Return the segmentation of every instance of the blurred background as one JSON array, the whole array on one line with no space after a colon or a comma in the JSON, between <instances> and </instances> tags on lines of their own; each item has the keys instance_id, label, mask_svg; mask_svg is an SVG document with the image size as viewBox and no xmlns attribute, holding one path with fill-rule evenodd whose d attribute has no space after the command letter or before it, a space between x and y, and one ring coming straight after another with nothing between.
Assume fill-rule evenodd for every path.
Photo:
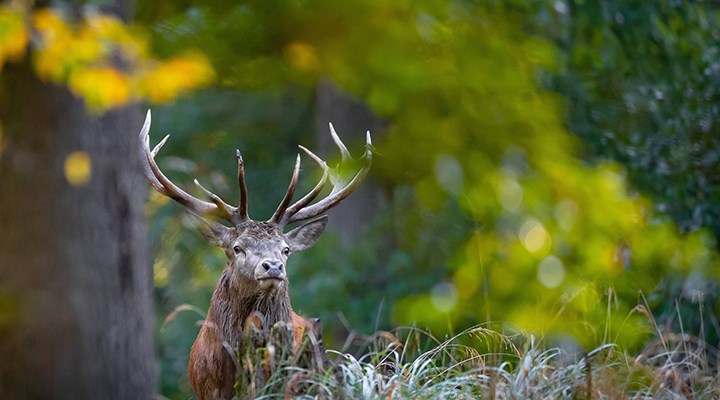
<instances>
[{"instance_id":1,"label":"blurred background","mask_svg":"<svg viewBox=\"0 0 720 400\"><path fill-rule=\"evenodd\" d=\"M353 154L360 155L365 132L370 129L376 151L369 177L351 197L331 213L331 225L316 246L292 258L288 266L293 307L298 314L322 318L327 346L348 352L376 331L411 325L424 326L440 338L482 323L502 332L532 331L582 352L604 343L616 343L633 353L661 332L684 332L716 347L720 336L717 237L720 233L720 19L720 4L700 1L560 0L241 1L139 0L135 3L96 1L5 2L0 9L0 54L3 92L0 139L0 191L4 242L21 235L11 227L10 198L19 191L8 181L18 158L10 155L23 136L20 119L34 120L18 107L18 100L40 96L37 84L68 92L73 101L53 101L58 110L69 104L88 121L107 120L127 109L123 122L88 135L126 135L134 140L142 122L141 108L153 108L152 145L169 132L171 137L156 159L171 180L190 191L194 178L232 204L237 197L234 151L240 149L245 159L252 218L268 219L284 194L300 143L333 164L339 154L330 141L328 122L332 123ZM187 359L226 257L204 241L178 205L150 191L139 178L127 190L140 197L148 220L152 286L157 389L165 398L188 398ZM81 145L58 155L57 167L69 189L115 181L97 171L106 153L94 153ZM315 184L321 172L305 159L300 184L305 191ZM48 134L62 142L67 130L48 128ZM121 164L133 165L133 150Z\"/></svg>"}]
</instances>

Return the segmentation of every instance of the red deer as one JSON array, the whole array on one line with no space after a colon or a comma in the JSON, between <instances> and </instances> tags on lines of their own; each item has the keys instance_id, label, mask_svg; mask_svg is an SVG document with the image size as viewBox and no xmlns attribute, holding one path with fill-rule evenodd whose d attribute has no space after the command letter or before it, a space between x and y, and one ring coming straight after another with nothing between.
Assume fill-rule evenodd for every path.
<instances>
[{"instance_id":1,"label":"red deer","mask_svg":"<svg viewBox=\"0 0 720 400\"><path fill-rule=\"evenodd\" d=\"M266 329L281 321L293 324L295 347L299 346L307 321L295 313L291 307L285 266L289 255L312 246L326 227L327 215L321 215L351 194L368 172L372 157L370 136L368 131L365 151L358 171L349 174L339 172L353 162L347 149L330 125L331 134L342 155L341 165L336 168L329 168L326 163L305 147L298 146L324 170L321 179L308 194L291 205L299 174L301 157L298 153L290 183L286 193L272 217L266 221L254 221L248 215L248 195L245 182L244 163L239 151L236 151L240 197L238 207L231 206L203 187L195 179L195 184L207 195L210 201L205 201L192 196L171 182L161 171L154 158L169 136L167 136L151 151L149 145L149 134L151 115L149 110L140 134L140 150L144 173L151 187L161 194L175 200L197 217L199 228L209 243L223 249L227 257L227 262L213 293L207 316L191 349L189 365L189 375L191 383L200 400L232 398L236 369L232 354L242 336L244 327L250 317ZM322 191L329 179L333 187L329 194L317 202L312 203ZM284 227L288 224L308 220L305 224L284 233ZM230 223L230 227L220 223L218 219Z\"/></svg>"}]
</instances>

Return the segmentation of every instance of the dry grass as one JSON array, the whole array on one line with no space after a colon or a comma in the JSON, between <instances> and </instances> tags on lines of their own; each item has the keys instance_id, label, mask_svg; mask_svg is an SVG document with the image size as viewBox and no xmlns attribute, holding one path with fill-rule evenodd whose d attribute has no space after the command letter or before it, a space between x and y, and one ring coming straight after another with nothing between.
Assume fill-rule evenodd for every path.
<instances>
[{"instance_id":1,"label":"dry grass","mask_svg":"<svg viewBox=\"0 0 720 400\"><path fill-rule=\"evenodd\" d=\"M560 348L545 346L543 342L530 335L507 336L482 327L475 327L442 342L417 329L405 329L403 342L386 331L372 337L373 349L358 357L346 353L330 352L335 358L335 367L323 375L306 373L306 384L313 386L313 397L365 399L596 399L720 399L719 352L687 334L666 334L649 343L639 355L631 356L612 344L603 345L585 354L571 354ZM264 398L274 398L281 395L266 394Z\"/></svg>"}]
</instances>

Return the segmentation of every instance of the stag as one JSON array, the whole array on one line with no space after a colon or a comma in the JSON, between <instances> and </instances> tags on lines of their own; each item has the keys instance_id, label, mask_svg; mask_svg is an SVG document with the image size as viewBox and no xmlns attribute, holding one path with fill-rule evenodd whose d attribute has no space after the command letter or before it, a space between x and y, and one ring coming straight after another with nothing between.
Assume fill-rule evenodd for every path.
<instances>
[{"instance_id":1,"label":"stag","mask_svg":"<svg viewBox=\"0 0 720 400\"><path fill-rule=\"evenodd\" d=\"M244 162L238 149L236 153L238 170L239 202L238 208L230 205L195 181L200 190L208 196L209 201L198 199L178 187L163 174L155 161L155 156L170 136L168 134L151 152L149 137L151 114L149 110L139 138L144 175L153 189L181 204L198 220L198 227L209 243L223 249L227 257L227 262L214 290L207 316L191 349L189 365L189 378L199 400L232 398L237 367L233 359L234 351L242 336L245 325L249 320L265 329L280 321L293 324L295 349L298 346L308 322L293 311L290 301L286 265L289 254L309 248L314 244L326 227L327 217L324 213L350 195L369 171L372 157L371 142L369 131L366 140L366 148L358 170L353 173L340 173L355 162L330 123L331 136L342 154L341 163L335 168L329 168L325 162L305 147L298 147L323 170L322 177L312 190L291 205L299 176L301 158L298 153L287 192L271 218L266 221L253 221L248 214L248 194L245 181ZM329 180L333 188L326 197L314 202ZM290 223L309 221L285 233L284 228ZM223 219L231 227L217 221Z\"/></svg>"}]
</instances>

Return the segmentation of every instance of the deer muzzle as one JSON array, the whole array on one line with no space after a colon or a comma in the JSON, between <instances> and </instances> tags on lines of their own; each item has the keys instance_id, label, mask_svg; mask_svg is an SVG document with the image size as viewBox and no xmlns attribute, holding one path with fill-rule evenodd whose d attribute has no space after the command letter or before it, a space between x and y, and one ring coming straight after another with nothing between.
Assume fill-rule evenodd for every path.
<instances>
[{"instance_id":1,"label":"deer muzzle","mask_svg":"<svg viewBox=\"0 0 720 400\"><path fill-rule=\"evenodd\" d=\"M280 278L284 273L284 267L283 263L279 261L265 260L262 264L268 278Z\"/></svg>"},{"instance_id":2,"label":"deer muzzle","mask_svg":"<svg viewBox=\"0 0 720 400\"><path fill-rule=\"evenodd\" d=\"M264 260L261 265L263 267L258 269L260 273L255 276L263 289L278 288L282 283L282 282L286 277L283 263L276 260Z\"/></svg>"}]
</instances>

